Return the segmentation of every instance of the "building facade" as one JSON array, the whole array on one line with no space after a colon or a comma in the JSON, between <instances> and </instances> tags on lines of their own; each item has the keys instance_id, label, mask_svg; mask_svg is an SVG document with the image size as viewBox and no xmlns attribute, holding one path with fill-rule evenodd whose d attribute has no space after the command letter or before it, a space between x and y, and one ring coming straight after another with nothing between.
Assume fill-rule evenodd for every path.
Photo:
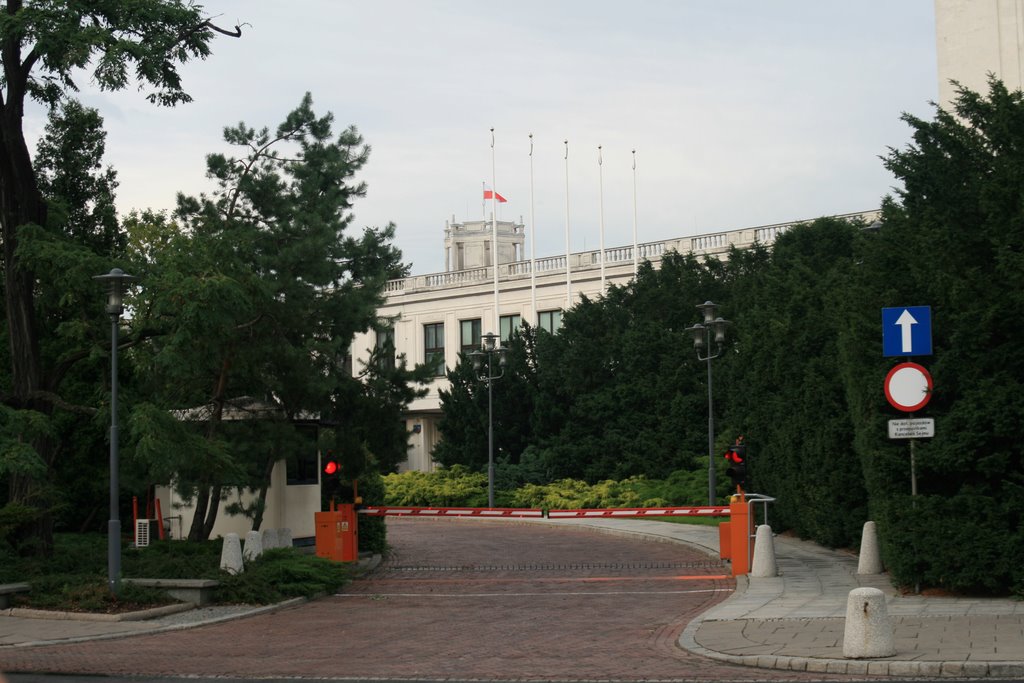
<instances>
[{"instance_id":1,"label":"building facade","mask_svg":"<svg viewBox=\"0 0 1024 683\"><path fill-rule=\"evenodd\" d=\"M426 395L410 404L405 420L411 444L405 470L430 471L435 467L430 454L441 437L437 427L441 414L440 391L449 387L444 372L456 365L460 353L479 349L481 336L492 331L504 340L525 321L553 332L560 326L561 314L584 295L593 300L612 284L624 285L634 277L638 264L649 260L656 268L666 252L692 253L700 257L725 256L731 247L746 248L756 244L771 245L776 237L800 221L740 229L605 249L527 260L520 259L525 235L524 226L510 222L478 222L457 223L452 220L445 227L446 263L453 267L441 273L412 276L388 283L385 304L377 311L380 318L392 322L386 333L368 332L357 336L352 347L358 364L367 362L371 351L387 338L394 342L396 354L409 364L430 363L435 372ZM497 279L490 263L491 244L496 231L498 246ZM879 215L877 210L840 216L873 222Z\"/></svg>"},{"instance_id":2,"label":"building facade","mask_svg":"<svg viewBox=\"0 0 1024 683\"><path fill-rule=\"evenodd\" d=\"M1024 0L935 0L937 69L939 81L939 103L946 108L955 96L955 88L950 81L956 81L974 92L987 93L987 79L990 72L1003 81L1010 90L1024 89Z\"/></svg>"}]
</instances>

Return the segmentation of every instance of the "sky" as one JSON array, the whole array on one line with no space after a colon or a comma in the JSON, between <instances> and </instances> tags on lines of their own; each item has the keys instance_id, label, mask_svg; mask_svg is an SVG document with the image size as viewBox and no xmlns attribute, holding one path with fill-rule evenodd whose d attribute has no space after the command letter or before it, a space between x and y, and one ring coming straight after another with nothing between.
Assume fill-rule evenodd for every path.
<instances>
[{"instance_id":1,"label":"sky","mask_svg":"<svg viewBox=\"0 0 1024 683\"><path fill-rule=\"evenodd\" d=\"M183 83L195 101L171 109L150 105L139 91L99 92L85 79L79 98L102 113L108 133L106 161L119 172L118 211L173 209L176 193L197 194L212 188L205 176L205 155L230 151L221 138L223 127L240 122L274 129L309 91L317 113L333 112L339 129L354 124L373 151L358 179L368 183L367 196L354 203L354 227L396 225L395 242L416 275L442 271L445 220L480 220L492 210L482 202L483 182L509 200L499 207L498 219L523 221L539 257L564 253L567 214L572 251L599 248L602 211L606 247L632 244L634 207L640 243L877 208L896 183L880 158L911 141L903 112L931 119L938 96L933 0L775 0L545 0L487 3L464 0L291 0L205 0L205 11L225 27L242 24L242 38L215 37L210 58L182 67ZM43 131L44 112L30 109L25 127L30 139Z\"/></svg>"}]
</instances>

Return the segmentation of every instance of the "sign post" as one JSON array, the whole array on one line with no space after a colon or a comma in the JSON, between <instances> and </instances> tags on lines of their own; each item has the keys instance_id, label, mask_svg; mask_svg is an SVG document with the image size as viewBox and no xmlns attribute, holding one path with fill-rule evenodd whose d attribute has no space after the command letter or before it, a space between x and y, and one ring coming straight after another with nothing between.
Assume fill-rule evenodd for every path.
<instances>
[{"instance_id":1,"label":"sign post","mask_svg":"<svg viewBox=\"0 0 1024 683\"><path fill-rule=\"evenodd\" d=\"M906 439L927 438L934 437L935 429L933 418L911 418L909 419L897 419L889 420L888 425L888 435L890 439Z\"/></svg>"},{"instance_id":2,"label":"sign post","mask_svg":"<svg viewBox=\"0 0 1024 683\"><path fill-rule=\"evenodd\" d=\"M915 306L911 307L882 308L883 336L883 355L887 357L896 356L919 356L932 355L931 320L931 310L929 306Z\"/></svg>"},{"instance_id":3,"label":"sign post","mask_svg":"<svg viewBox=\"0 0 1024 683\"><path fill-rule=\"evenodd\" d=\"M921 365L911 362L905 362L894 366L886 376L884 387L886 398L893 407L904 412L911 413L923 407L930 401L933 384L930 373Z\"/></svg>"},{"instance_id":4,"label":"sign post","mask_svg":"<svg viewBox=\"0 0 1024 683\"><path fill-rule=\"evenodd\" d=\"M912 496L917 496L915 452L916 438L934 437L934 420L930 418L914 419L913 412L922 408L930 401L933 388L933 381L927 369L917 363L903 362L893 367L886 376L884 386L885 397L895 409L911 414L908 419L890 420L888 425L889 439L910 439L911 481ZM883 355L887 357L932 355L931 310L929 306L882 308Z\"/></svg>"}]
</instances>

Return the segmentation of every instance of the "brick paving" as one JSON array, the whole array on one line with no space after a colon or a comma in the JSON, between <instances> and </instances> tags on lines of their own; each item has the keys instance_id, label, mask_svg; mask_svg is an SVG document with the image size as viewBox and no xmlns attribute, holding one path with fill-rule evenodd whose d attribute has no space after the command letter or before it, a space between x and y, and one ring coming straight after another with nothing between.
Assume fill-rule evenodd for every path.
<instances>
[{"instance_id":1,"label":"brick paving","mask_svg":"<svg viewBox=\"0 0 1024 683\"><path fill-rule=\"evenodd\" d=\"M715 558L683 545L600 533L573 527L555 527L488 520L388 519L391 554L376 573L347 587L343 593L279 611L192 629L94 642L0 649L0 671L112 675L525 680L820 680L829 676L799 672L757 670L697 656L680 649L677 640L690 619L729 596L735 584Z\"/></svg>"}]
</instances>

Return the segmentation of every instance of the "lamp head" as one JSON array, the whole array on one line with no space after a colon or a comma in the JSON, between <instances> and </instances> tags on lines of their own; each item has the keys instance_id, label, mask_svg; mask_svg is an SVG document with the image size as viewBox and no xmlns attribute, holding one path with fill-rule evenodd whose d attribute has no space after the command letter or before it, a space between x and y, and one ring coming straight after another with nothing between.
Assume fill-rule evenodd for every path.
<instances>
[{"instance_id":1,"label":"lamp head","mask_svg":"<svg viewBox=\"0 0 1024 683\"><path fill-rule=\"evenodd\" d=\"M124 290L128 283L138 278L127 274L119 268L113 268L109 273L92 277L95 279L109 283L108 300L106 311L113 316L119 316L123 311L123 298Z\"/></svg>"},{"instance_id":2,"label":"lamp head","mask_svg":"<svg viewBox=\"0 0 1024 683\"><path fill-rule=\"evenodd\" d=\"M694 347L699 350L699 349L703 348L705 341L705 326L698 323L691 327L685 328L685 331L690 333L692 336Z\"/></svg>"},{"instance_id":3,"label":"lamp head","mask_svg":"<svg viewBox=\"0 0 1024 683\"><path fill-rule=\"evenodd\" d=\"M725 340L726 328L731 322L726 320L718 316L713 322L711 326L714 332L716 344L722 345Z\"/></svg>"},{"instance_id":4,"label":"lamp head","mask_svg":"<svg viewBox=\"0 0 1024 683\"><path fill-rule=\"evenodd\" d=\"M715 319L718 306L709 300L702 304L697 306L698 309L702 311L704 319L703 321L705 325L712 323Z\"/></svg>"}]
</instances>

